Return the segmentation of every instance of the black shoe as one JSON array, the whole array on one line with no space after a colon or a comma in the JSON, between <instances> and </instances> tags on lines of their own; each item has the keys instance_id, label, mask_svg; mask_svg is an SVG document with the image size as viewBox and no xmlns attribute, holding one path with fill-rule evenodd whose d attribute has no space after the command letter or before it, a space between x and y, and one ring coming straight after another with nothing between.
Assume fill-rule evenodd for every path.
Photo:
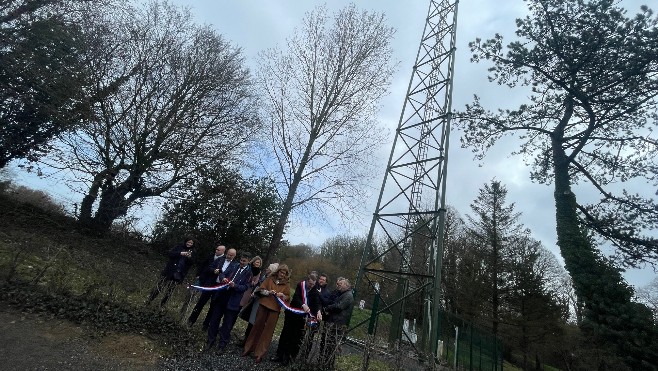
<instances>
[{"instance_id":1,"label":"black shoe","mask_svg":"<svg viewBox=\"0 0 658 371\"><path fill-rule=\"evenodd\" d=\"M273 356L270 359L271 362L283 362L284 360L283 358L277 355Z\"/></svg>"},{"instance_id":2,"label":"black shoe","mask_svg":"<svg viewBox=\"0 0 658 371\"><path fill-rule=\"evenodd\" d=\"M203 353L207 353L211 351L213 347L213 344L206 344L203 349L202 352Z\"/></svg>"}]
</instances>

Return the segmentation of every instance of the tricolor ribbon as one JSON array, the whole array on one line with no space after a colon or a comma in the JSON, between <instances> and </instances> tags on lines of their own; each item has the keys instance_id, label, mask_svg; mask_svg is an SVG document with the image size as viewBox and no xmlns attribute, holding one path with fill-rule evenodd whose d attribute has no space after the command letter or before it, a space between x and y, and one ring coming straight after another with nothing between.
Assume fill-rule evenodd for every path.
<instances>
[{"instance_id":1,"label":"tricolor ribbon","mask_svg":"<svg viewBox=\"0 0 658 371\"><path fill-rule=\"evenodd\" d=\"M306 281L302 281L301 283L302 287L302 296L303 304L305 304L308 306L307 298L307 294L308 292L306 288ZM309 311L307 314L309 315L308 324L313 326L317 325L318 321L314 315Z\"/></svg>"},{"instance_id":2,"label":"tricolor ribbon","mask_svg":"<svg viewBox=\"0 0 658 371\"><path fill-rule=\"evenodd\" d=\"M302 309L300 308L294 308L290 306L281 299L280 297L276 296L275 297L280 306L286 310L290 311L296 314L300 314L303 315L307 313Z\"/></svg>"},{"instance_id":3,"label":"tricolor ribbon","mask_svg":"<svg viewBox=\"0 0 658 371\"><path fill-rule=\"evenodd\" d=\"M229 287L229 283L225 283L225 284L215 286L205 287L206 286L191 285L189 286L200 291L217 291L226 289Z\"/></svg>"},{"instance_id":4,"label":"tricolor ribbon","mask_svg":"<svg viewBox=\"0 0 658 371\"><path fill-rule=\"evenodd\" d=\"M306 285L306 281L302 281L301 284L302 288L301 297L302 295L302 300L303 304L307 304L307 294Z\"/></svg>"}]
</instances>

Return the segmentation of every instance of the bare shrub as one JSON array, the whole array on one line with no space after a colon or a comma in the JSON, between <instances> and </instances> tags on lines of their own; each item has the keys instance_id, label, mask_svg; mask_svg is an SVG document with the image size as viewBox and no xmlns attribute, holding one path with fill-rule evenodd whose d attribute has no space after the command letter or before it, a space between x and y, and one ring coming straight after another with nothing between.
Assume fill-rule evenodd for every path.
<instances>
[{"instance_id":1,"label":"bare shrub","mask_svg":"<svg viewBox=\"0 0 658 371\"><path fill-rule=\"evenodd\" d=\"M26 261L27 257L26 250L24 249L20 249L10 248L9 250L8 259L1 264L0 267L3 272L6 269L5 279L7 283L11 282L16 274L18 266L22 264Z\"/></svg>"},{"instance_id":2,"label":"bare shrub","mask_svg":"<svg viewBox=\"0 0 658 371\"><path fill-rule=\"evenodd\" d=\"M67 272L67 265L62 264L58 264L60 254L61 255L66 255L67 258L70 258L70 254L61 246L54 246L49 243L44 244L44 249L39 267L32 280L32 284L38 284L45 278L47 273L52 270L57 271L53 277L51 277L50 283L51 287L58 288L64 280ZM62 269L66 270L62 274ZM57 270L53 268L61 268Z\"/></svg>"},{"instance_id":3,"label":"bare shrub","mask_svg":"<svg viewBox=\"0 0 658 371\"><path fill-rule=\"evenodd\" d=\"M47 212L65 215L65 211L63 206L55 201L53 198L44 191L32 189L28 187L20 185L16 185L9 182L2 182L9 184L0 185L0 191L10 198L18 202L28 204L39 208Z\"/></svg>"}]
</instances>

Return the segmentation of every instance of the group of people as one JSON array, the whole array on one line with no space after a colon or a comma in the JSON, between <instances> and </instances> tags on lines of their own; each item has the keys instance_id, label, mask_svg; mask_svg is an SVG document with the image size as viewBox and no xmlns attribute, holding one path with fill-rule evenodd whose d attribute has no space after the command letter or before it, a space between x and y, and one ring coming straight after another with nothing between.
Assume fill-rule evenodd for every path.
<instances>
[{"instance_id":1,"label":"group of people","mask_svg":"<svg viewBox=\"0 0 658 371\"><path fill-rule=\"evenodd\" d=\"M229 343L231 332L238 318L242 318L248 323L241 346L243 347L242 356L253 354L256 363L260 363L268 352L280 314L285 312L284 323L276 353L270 360L286 365L298 356L304 343L304 356L308 355L317 335L321 363L327 367L333 365L336 349L346 327L353 301L351 286L348 279L341 277L337 278L335 291L327 289L328 276L310 271L305 279L297 283L291 295L291 270L286 264L272 263L262 271L263 260L259 256L252 257L248 252L237 253L236 249L218 244L213 254L198 266L196 284L191 287L202 292L187 321L188 325L194 325L206 304L211 303L201 328L208 333L204 352L215 350L223 353ZM190 239L170 250L169 260L149 298L149 303L163 290L164 294L161 305L165 304L176 284L181 282L190 266L194 241Z\"/></svg>"}]
</instances>

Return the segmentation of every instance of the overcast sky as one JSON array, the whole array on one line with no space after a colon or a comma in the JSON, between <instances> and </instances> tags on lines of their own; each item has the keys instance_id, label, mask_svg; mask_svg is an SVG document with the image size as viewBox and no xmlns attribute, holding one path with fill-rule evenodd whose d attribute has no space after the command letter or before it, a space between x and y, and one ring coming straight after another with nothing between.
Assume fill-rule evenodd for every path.
<instances>
[{"instance_id":1,"label":"overcast sky","mask_svg":"<svg viewBox=\"0 0 658 371\"><path fill-rule=\"evenodd\" d=\"M447 201L463 215L470 212L469 204L475 199L480 188L494 177L507 186L509 202L515 202L517 210L522 212L522 221L545 246L559 256L556 241L554 206L552 187L530 183L528 170L520 159L508 157L508 146L502 144L493 150L482 164L475 163L469 151L460 148L458 134L454 133L449 151ZM331 9L339 9L349 4L347 0L320 1L298 0L203 0L187 1L179 0L175 3L189 5L198 22L210 24L230 41L241 47L252 68L256 69L255 58L261 50L283 45L285 40L300 23L306 12L323 3ZM453 97L453 109L461 110L477 92L489 108L512 107L526 95L524 91L513 92L496 90L486 77L487 64L470 64L467 44L477 37L488 38L498 32L509 39L514 36L516 18L523 16L527 10L522 0L493 1L487 0L460 1L458 13L457 48ZM382 159L380 176L371 183L379 185L383 177L387 158L398 121L427 14L429 0L359 0L354 2L361 9L384 12L390 25L397 30L392 46L395 60L401 62L393 80L390 94L383 100L380 120L390 131L390 142L383 146L379 155ZM294 222L285 238L294 243L308 243L318 245L327 238L346 231L337 222L330 226L320 222L313 226ZM349 222L351 234L366 234L376 202L375 196L366 205L363 219ZM627 273L627 279L634 285L645 285L656 275L650 270ZM636 11L643 1L623 1L628 10Z\"/></svg>"},{"instance_id":2,"label":"overcast sky","mask_svg":"<svg viewBox=\"0 0 658 371\"><path fill-rule=\"evenodd\" d=\"M501 143L492 151L481 165L474 162L469 151L460 148L458 133L454 131L449 151L447 201L463 215L470 212L469 205L476 197L480 188L494 178L502 182L508 189L508 201L516 203L516 210L522 213L521 222L531 229L534 237L539 240L561 260L556 244L554 205L551 187L530 183L528 170L519 159L508 157L510 146ZM320 1L306 0L177 0L172 3L189 6L197 22L211 25L228 40L241 48L251 69L256 70L255 57L262 50L284 44L285 40L300 23L306 12L325 3L332 11L350 4L345 0ZM453 109L462 110L475 94L481 96L485 107L492 109L515 106L526 94L522 91L502 91L487 81L486 63L478 65L470 63L467 44L477 37L488 38L498 32L510 40L514 35L515 19L525 14L525 3L521 0L462 0L459 5L457 40L457 53L453 97ZM393 138L393 131L397 125L428 9L429 0L358 0L354 2L358 8L386 13L388 24L397 30L392 46L395 60L400 62L398 70L394 76L390 94L383 100L379 120L389 131L389 142L382 145L380 174L371 182L380 186ZM367 202L363 218L349 222L350 230L346 231L338 224L318 223L311 225L293 222L289 231L284 237L291 242L318 245L328 238L340 233L366 235L376 203L375 196ZM626 276L630 283L637 286L643 286L656 276L651 270L646 269L642 271L628 272ZM626 0L621 3L634 14L645 0ZM23 182L34 183L33 178L22 176ZM59 198L68 197L59 192Z\"/></svg>"}]
</instances>

